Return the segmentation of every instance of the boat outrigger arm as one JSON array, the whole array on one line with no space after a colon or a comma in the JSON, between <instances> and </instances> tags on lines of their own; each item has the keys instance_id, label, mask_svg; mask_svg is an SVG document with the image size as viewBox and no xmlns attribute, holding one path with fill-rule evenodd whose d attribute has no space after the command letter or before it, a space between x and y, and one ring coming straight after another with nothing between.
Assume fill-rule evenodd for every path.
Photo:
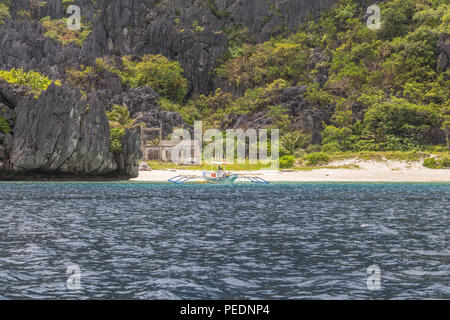
<instances>
[{"instance_id":1,"label":"boat outrigger arm","mask_svg":"<svg viewBox=\"0 0 450 320\"><path fill-rule=\"evenodd\" d=\"M225 166L229 164L223 161L214 161L211 165L211 171L204 171L201 176L191 175L179 175L172 178L167 181L177 184L192 183L200 183L223 184L232 184L239 178L248 180L252 183L259 184L268 184L271 183L257 176L253 175L241 175L234 173L226 171Z\"/></svg>"},{"instance_id":2,"label":"boat outrigger arm","mask_svg":"<svg viewBox=\"0 0 450 320\"><path fill-rule=\"evenodd\" d=\"M172 178L167 181L175 184L196 183L202 183L223 184L232 184L237 179L245 179L252 183L259 184L270 184L270 182L265 180L260 177L252 175L244 175L235 174L231 175L228 175L221 178L209 178L204 176L186 175L179 175Z\"/></svg>"},{"instance_id":3,"label":"boat outrigger arm","mask_svg":"<svg viewBox=\"0 0 450 320\"><path fill-rule=\"evenodd\" d=\"M199 177L197 176L179 175L168 180L168 182L174 183L177 184L183 184L191 180L196 179Z\"/></svg>"},{"instance_id":4,"label":"boat outrigger arm","mask_svg":"<svg viewBox=\"0 0 450 320\"><path fill-rule=\"evenodd\" d=\"M257 176L251 175L240 175L238 176L242 179L248 179L250 182L258 184L270 184L270 182L265 180L262 178Z\"/></svg>"}]
</instances>

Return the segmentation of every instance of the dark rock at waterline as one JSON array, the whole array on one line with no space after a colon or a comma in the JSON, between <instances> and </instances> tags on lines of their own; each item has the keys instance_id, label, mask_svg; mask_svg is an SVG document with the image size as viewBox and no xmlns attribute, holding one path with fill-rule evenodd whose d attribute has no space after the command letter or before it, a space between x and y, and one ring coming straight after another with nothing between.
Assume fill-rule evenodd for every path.
<instances>
[{"instance_id":1,"label":"dark rock at waterline","mask_svg":"<svg viewBox=\"0 0 450 320\"><path fill-rule=\"evenodd\" d=\"M139 173L139 160L142 156L140 149L140 140L139 135L137 131L133 131L127 130L125 135L123 139L123 145L122 152L116 156L117 170L118 174L124 176L133 177L137 177Z\"/></svg>"},{"instance_id":2,"label":"dark rock at waterline","mask_svg":"<svg viewBox=\"0 0 450 320\"><path fill-rule=\"evenodd\" d=\"M17 118L15 122L13 135L9 135L10 141L3 142L9 154L7 161L3 161L7 166L3 165L3 172L8 171L9 175L23 176L32 175L54 175L60 174L86 176L117 176L136 177L138 172L138 161L140 157L140 140L137 132L131 131L127 132L122 142L123 146L122 152L116 155L111 154L109 150L110 141L109 124L105 112L105 106L95 94L83 98L79 90L66 86L59 87L53 84L37 98L27 96L20 98L13 95L11 101L18 101L17 105L12 105ZM14 92L14 88L2 84L0 88L0 95L5 99L4 92Z\"/></svg>"},{"instance_id":3,"label":"dark rock at waterline","mask_svg":"<svg viewBox=\"0 0 450 320\"><path fill-rule=\"evenodd\" d=\"M140 164L139 167L139 171L152 171L152 170L148 165L148 164L144 162Z\"/></svg>"},{"instance_id":4,"label":"dark rock at waterline","mask_svg":"<svg viewBox=\"0 0 450 320\"><path fill-rule=\"evenodd\" d=\"M106 116L99 104L94 101L89 105L86 100L81 99L81 94L75 90L59 87L52 84L37 100L28 99L19 103L15 110L17 114L17 120L14 135L14 144L11 156L12 169L14 173L23 173L29 171L53 172L57 171L92 174L108 174L117 168L108 149L109 145L108 136L109 127Z\"/></svg>"},{"instance_id":5,"label":"dark rock at waterline","mask_svg":"<svg viewBox=\"0 0 450 320\"><path fill-rule=\"evenodd\" d=\"M75 3L81 7L83 20L92 23L92 32L81 48L71 44L64 46L45 36L42 26L38 21L46 16L56 19L67 17L61 0L48 0L37 6L26 0L11 1L11 12L13 17L0 26L0 69L21 68L38 71L56 79L65 80L67 68L94 65L96 58L103 56L119 57L125 55L161 54L180 62L191 85L191 93L207 93L222 84L213 71L221 57L228 50L229 36L226 31L232 26L243 32L246 27L255 42L260 42L287 31L293 31L311 14L317 16L321 10L330 7L336 0L292 0L269 2L255 0L171 1L137 0L79 0ZM60 88L53 86L38 99L34 99L24 87L6 85L0 81L0 103L6 111L12 134L1 137L6 160L1 162L3 171L8 170L16 174L49 175L59 173L83 175L112 175L116 174L135 175L139 150L135 131L125 134L122 154L112 156L109 152L109 127L103 111L113 104L127 104L133 116L142 115L141 120L149 127L158 127L162 124L164 137L176 127L182 127L186 125L179 114L160 110L157 102L158 97L151 88L128 89L116 75L103 71L98 75L98 79L88 79L94 90L86 90L89 98L83 99L78 91L66 85ZM282 101L299 117L298 126L316 129L318 122L326 117L312 106L303 106L300 96L291 96ZM223 126L264 128L274 121L262 111L250 116L231 115L229 119L224 119ZM311 63L320 64L326 57L318 51L312 55ZM315 81L322 85L326 78L326 70L320 68ZM32 14L34 21L28 21L18 16L22 9Z\"/></svg>"}]
</instances>

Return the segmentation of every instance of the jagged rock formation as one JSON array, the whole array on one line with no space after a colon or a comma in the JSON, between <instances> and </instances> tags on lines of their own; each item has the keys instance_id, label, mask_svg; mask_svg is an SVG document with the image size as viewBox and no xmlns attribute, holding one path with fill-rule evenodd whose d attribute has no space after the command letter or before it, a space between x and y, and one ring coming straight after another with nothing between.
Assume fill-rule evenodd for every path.
<instances>
[{"instance_id":1,"label":"jagged rock formation","mask_svg":"<svg viewBox=\"0 0 450 320\"><path fill-rule=\"evenodd\" d=\"M177 113L160 110L158 103L159 96L150 87L140 87L136 88L131 88L128 90L117 94L113 91L109 89L97 91L98 97L103 101L110 101L110 103L119 105L126 104L133 118L140 116L139 120L145 123L147 127L159 127L162 123L164 136L168 135L173 132L173 129L177 127L181 127L185 124L181 116Z\"/></svg>"},{"instance_id":2,"label":"jagged rock formation","mask_svg":"<svg viewBox=\"0 0 450 320\"><path fill-rule=\"evenodd\" d=\"M334 111L334 105L330 105L325 108L321 108L312 105L307 102L304 96L307 89L307 86L299 86L285 89L281 99L289 111L289 116L297 121L292 121L297 124L297 129L301 129L312 133L312 144L320 144L322 140L321 133L323 123L329 121Z\"/></svg>"},{"instance_id":3,"label":"jagged rock formation","mask_svg":"<svg viewBox=\"0 0 450 320\"><path fill-rule=\"evenodd\" d=\"M123 149L119 154L113 155L109 150L110 141L109 124L105 112L105 106L95 94L83 99L79 90L65 86L59 87L53 84L36 99L32 96L24 95L23 88L10 86L4 83L0 83L0 99L8 104L8 110L14 113L16 120L12 122L13 135L4 135L0 154L3 165L0 175L7 176L16 175L23 176L31 174L66 174L84 176L136 176L138 171L138 161L140 157L140 142L135 131L128 131L123 140Z\"/></svg>"},{"instance_id":4,"label":"jagged rock formation","mask_svg":"<svg viewBox=\"0 0 450 320\"><path fill-rule=\"evenodd\" d=\"M150 127L158 127L161 122L166 136L174 127L186 126L179 113L161 111L157 103L158 95L150 88L130 88L124 85L117 76L106 72L92 82L95 88L83 99L79 91L65 82L67 68L94 64L96 58L104 56L159 54L180 62L191 85L191 93L207 93L222 84L212 71L217 65L219 59L228 49L230 27L247 28L256 42L264 41L275 35L294 30L310 15L317 16L320 11L331 6L336 0L275 0L271 1L249 0L162 0L77 0L76 4L81 7L83 19L92 24L92 32L81 48L71 44L64 46L45 36L39 20L47 15L54 19L67 17L62 0L47 0L38 6L36 1L16 0L11 2L11 13L14 18L0 25L0 69L23 68L27 70L33 69L64 82L62 87L52 86L37 99L28 95L25 88L12 86L0 81L0 110L12 129L8 134L0 133L0 175L21 175L34 173L55 174L68 173L78 175L118 175L137 176L139 153L139 138L137 132L127 132L123 140L123 148L121 154L113 155L109 152L109 127L105 112L112 104L127 104L133 117L141 115L141 119ZM292 110L292 114L306 121L305 125L314 131L325 115L317 115L302 102L300 94L281 101ZM235 126L244 126L247 122L257 127L269 124L271 120L262 112L249 118L236 116L233 120ZM33 22L20 18L20 10L27 10L32 14ZM318 75L317 82L323 83L326 76L326 70ZM324 59L319 52L313 56L320 60Z\"/></svg>"},{"instance_id":5,"label":"jagged rock formation","mask_svg":"<svg viewBox=\"0 0 450 320\"><path fill-rule=\"evenodd\" d=\"M42 36L42 30L38 23L31 23L24 21L9 22L0 28L0 42L2 46L0 57L0 67L21 66L40 70L50 75L63 77L66 67L70 65L91 64L96 57L107 55L141 55L158 53L180 62L185 71L194 93L207 93L215 88L219 81L210 73L217 65L217 59L227 51L228 43L227 29L233 26L247 27L257 42L268 40L272 36L291 30L295 30L309 15L317 16L320 11L331 6L336 0L275 0L271 1L249 0L179 0L175 1L139 0L101 0L94 2L87 0L80 0L75 2L82 8L82 17L93 24L92 33L81 49L71 45L63 48L49 39ZM47 0L45 5L32 8L36 19L48 16L59 18L66 16L61 0ZM16 15L20 9L30 9L27 1L12 1L12 13Z\"/></svg>"}]
</instances>

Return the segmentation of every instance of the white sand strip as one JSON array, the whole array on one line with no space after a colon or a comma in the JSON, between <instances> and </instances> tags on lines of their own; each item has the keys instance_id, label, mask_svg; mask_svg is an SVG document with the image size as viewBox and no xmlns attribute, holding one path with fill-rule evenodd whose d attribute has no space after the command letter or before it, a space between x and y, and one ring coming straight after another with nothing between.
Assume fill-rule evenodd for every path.
<instances>
[{"instance_id":1,"label":"white sand strip","mask_svg":"<svg viewBox=\"0 0 450 320\"><path fill-rule=\"evenodd\" d=\"M360 161L348 160L339 162L332 163L331 166L354 165L358 165L359 169L318 169L307 171L286 172L265 170L246 172L237 172L240 174L250 174L257 175L268 181L275 182L379 182L446 182L450 183L450 169L430 169L423 167L421 163L411 163L396 161L376 162L378 161ZM139 177L130 181L149 182L164 182L173 177L179 175L201 175L201 171L185 170L156 170L140 172Z\"/></svg>"}]
</instances>

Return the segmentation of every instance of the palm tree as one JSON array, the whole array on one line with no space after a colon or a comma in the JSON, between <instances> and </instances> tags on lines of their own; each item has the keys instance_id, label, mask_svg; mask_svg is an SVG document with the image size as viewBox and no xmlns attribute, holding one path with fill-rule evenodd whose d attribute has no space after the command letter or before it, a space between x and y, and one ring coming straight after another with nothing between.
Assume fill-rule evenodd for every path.
<instances>
[{"instance_id":1,"label":"palm tree","mask_svg":"<svg viewBox=\"0 0 450 320\"><path fill-rule=\"evenodd\" d=\"M304 148L308 145L311 139L311 135L302 134L302 133L298 131L294 131L288 133L281 137L280 142L280 151L282 154L289 155L296 155L299 150L299 149Z\"/></svg>"},{"instance_id":2,"label":"palm tree","mask_svg":"<svg viewBox=\"0 0 450 320\"><path fill-rule=\"evenodd\" d=\"M135 127L136 125L136 121L139 119L135 119L131 118L130 113L126 104L122 104L124 105L113 105L111 111L106 113L110 122L110 127L112 128L131 129Z\"/></svg>"}]
</instances>

